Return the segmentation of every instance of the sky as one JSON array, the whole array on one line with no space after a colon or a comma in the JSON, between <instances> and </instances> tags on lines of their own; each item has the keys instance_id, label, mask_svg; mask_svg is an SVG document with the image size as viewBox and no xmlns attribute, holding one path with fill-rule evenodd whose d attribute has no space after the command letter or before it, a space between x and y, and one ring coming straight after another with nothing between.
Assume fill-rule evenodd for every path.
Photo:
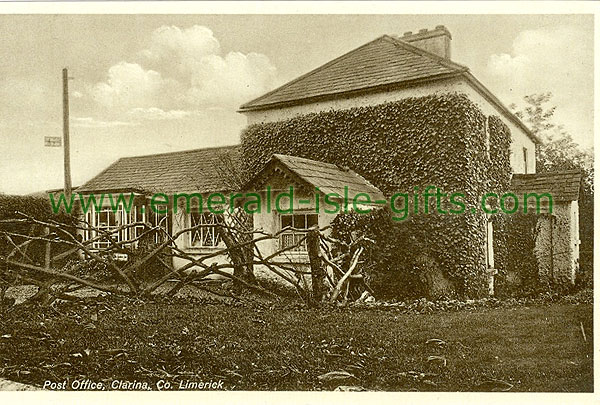
<instances>
[{"instance_id":1,"label":"sky","mask_svg":"<svg viewBox=\"0 0 600 405\"><path fill-rule=\"evenodd\" d=\"M235 144L246 123L245 117L235 111L240 105L383 34L399 34L444 24L452 34L452 60L464 65L506 105L520 102L525 95L552 91L556 123L563 125L584 148L593 146L593 15L141 15L0 15L0 193L23 194L63 186L63 148L44 147L44 136L62 136L62 68L68 67L70 76L71 150L72 183L81 185L120 157Z\"/></svg>"}]
</instances>

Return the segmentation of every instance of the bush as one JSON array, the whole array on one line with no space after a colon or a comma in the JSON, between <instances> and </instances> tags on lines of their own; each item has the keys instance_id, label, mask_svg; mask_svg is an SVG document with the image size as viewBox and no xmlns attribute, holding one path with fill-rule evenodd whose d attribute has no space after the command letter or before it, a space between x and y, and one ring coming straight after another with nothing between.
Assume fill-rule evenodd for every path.
<instances>
[{"instance_id":1,"label":"bush","mask_svg":"<svg viewBox=\"0 0 600 405\"><path fill-rule=\"evenodd\" d=\"M32 196L19 196L0 194L0 220L14 220L26 218L18 213L22 213L37 220L46 222L51 221L64 224L64 229L73 235L76 233L74 226L76 222L76 214L70 215L62 213L54 214L48 198ZM11 234L11 238L16 245L25 242L26 238L20 237L15 235L24 235L43 236L46 231L42 225L35 225L24 223L0 223L0 230ZM30 243L27 249L27 253L35 262L43 262L45 256L46 242L37 240ZM5 236L0 235L0 255L6 255L15 248L6 240ZM69 245L52 243L53 254L57 254L70 248ZM61 263L66 263L66 260Z\"/></svg>"},{"instance_id":2,"label":"bush","mask_svg":"<svg viewBox=\"0 0 600 405\"><path fill-rule=\"evenodd\" d=\"M549 289L540 283L538 271L539 266L535 254L535 234L538 215L532 214L514 214L510 215L498 215L494 217L494 242L495 264L498 273L495 278L495 292L497 296L502 297L517 296L521 297L532 296Z\"/></svg>"}]
</instances>

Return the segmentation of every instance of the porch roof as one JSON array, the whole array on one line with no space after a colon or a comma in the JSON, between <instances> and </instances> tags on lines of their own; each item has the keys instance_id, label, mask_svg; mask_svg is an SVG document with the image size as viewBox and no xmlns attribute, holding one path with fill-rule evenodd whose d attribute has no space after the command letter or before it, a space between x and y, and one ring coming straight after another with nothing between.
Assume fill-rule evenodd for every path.
<instances>
[{"instance_id":1,"label":"porch roof","mask_svg":"<svg viewBox=\"0 0 600 405\"><path fill-rule=\"evenodd\" d=\"M549 193L552 197L553 201L558 201L565 202L578 200L581 186L582 175L580 170L567 170L569 171L529 174L514 174L511 181L511 191L518 196L528 193L538 193L536 194Z\"/></svg>"},{"instance_id":2,"label":"porch roof","mask_svg":"<svg viewBox=\"0 0 600 405\"><path fill-rule=\"evenodd\" d=\"M274 154L271 160L248 184L247 188L254 188L258 185L266 183L270 177L274 175L273 169L275 165L279 164L285 167L292 175L297 177L302 182L312 188L317 187L324 194L336 193L341 196L344 196L345 187L348 187L348 196L351 201L360 193L365 193L369 195L372 202L379 200L385 200L385 197L381 191L361 176L348 168L338 166L334 164L288 155Z\"/></svg>"}]
</instances>

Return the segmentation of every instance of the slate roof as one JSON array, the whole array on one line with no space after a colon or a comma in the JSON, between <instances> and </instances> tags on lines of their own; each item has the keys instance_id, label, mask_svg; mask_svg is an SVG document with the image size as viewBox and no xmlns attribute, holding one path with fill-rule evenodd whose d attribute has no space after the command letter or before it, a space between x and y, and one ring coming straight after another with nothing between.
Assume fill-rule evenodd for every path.
<instances>
[{"instance_id":1,"label":"slate roof","mask_svg":"<svg viewBox=\"0 0 600 405\"><path fill-rule=\"evenodd\" d=\"M222 176L223 168L222 155L229 152L234 162L239 162L239 145L199 149L159 154L121 158L75 191L85 193L108 191L136 191L152 193L162 192L168 194L183 192L197 192L201 193L229 191L226 182Z\"/></svg>"},{"instance_id":2,"label":"slate roof","mask_svg":"<svg viewBox=\"0 0 600 405\"><path fill-rule=\"evenodd\" d=\"M549 193L552 197L553 201L562 201L562 202L578 200L581 185L582 175L579 170L568 170L570 171L529 174L514 174L511 181L511 189L517 196L521 196L525 193Z\"/></svg>"},{"instance_id":3,"label":"slate roof","mask_svg":"<svg viewBox=\"0 0 600 405\"><path fill-rule=\"evenodd\" d=\"M407 83L423 79L445 77L459 74L468 71L468 68L400 40L392 36L384 35L331 61L312 71L276 89L241 106L240 111L268 108L276 105L299 101L393 84Z\"/></svg>"},{"instance_id":4,"label":"slate roof","mask_svg":"<svg viewBox=\"0 0 600 405\"><path fill-rule=\"evenodd\" d=\"M368 193L371 201L381 200L385 200L385 197L381 191L361 176L349 169L332 164L294 156L274 154L270 162L249 183L250 186L258 184L256 179L266 176L273 164L280 163L284 166L292 173L306 183L313 187L318 187L321 192L325 194L336 193L342 197L344 194L344 188L348 186L348 193L349 199L351 202L358 193ZM365 200L362 196L360 201Z\"/></svg>"}]
</instances>

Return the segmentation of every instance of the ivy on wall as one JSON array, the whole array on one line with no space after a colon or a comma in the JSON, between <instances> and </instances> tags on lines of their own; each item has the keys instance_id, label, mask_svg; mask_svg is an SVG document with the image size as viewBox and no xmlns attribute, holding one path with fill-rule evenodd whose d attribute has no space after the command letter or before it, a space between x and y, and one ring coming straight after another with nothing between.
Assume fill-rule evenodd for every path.
<instances>
[{"instance_id":1,"label":"ivy on wall","mask_svg":"<svg viewBox=\"0 0 600 405\"><path fill-rule=\"evenodd\" d=\"M495 294L502 297L511 296L524 296L536 294L549 287L541 285L538 273L539 266L535 253L535 249L538 215L534 213L496 216L494 222L494 246L497 274L495 281Z\"/></svg>"},{"instance_id":2,"label":"ivy on wall","mask_svg":"<svg viewBox=\"0 0 600 405\"><path fill-rule=\"evenodd\" d=\"M462 215L415 214L401 222L390 221L389 214L373 214L372 218L359 221L361 226L371 226L380 250L372 253L372 272L390 285L396 285L386 295L420 294L419 287L406 276L416 262L424 256L441 268L454 283L458 294L472 297L484 295L486 290L485 267L485 214L478 208L480 197L487 192L502 192L507 189L511 174L509 158L510 131L497 116L486 118L479 108L463 94L450 93L402 100L378 105L307 114L283 121L250 125L242 134L242 166L248 175L256 174L274 153L292 155L346 166L360 174L388 195L398 192L412 193L418 186L420 193L428 185L439 187L447 193L464 192L467 209ZM489 135L489 157L486 139ZM390 276L397 282L389 283Z\"/></svg>"}]
</instances>

